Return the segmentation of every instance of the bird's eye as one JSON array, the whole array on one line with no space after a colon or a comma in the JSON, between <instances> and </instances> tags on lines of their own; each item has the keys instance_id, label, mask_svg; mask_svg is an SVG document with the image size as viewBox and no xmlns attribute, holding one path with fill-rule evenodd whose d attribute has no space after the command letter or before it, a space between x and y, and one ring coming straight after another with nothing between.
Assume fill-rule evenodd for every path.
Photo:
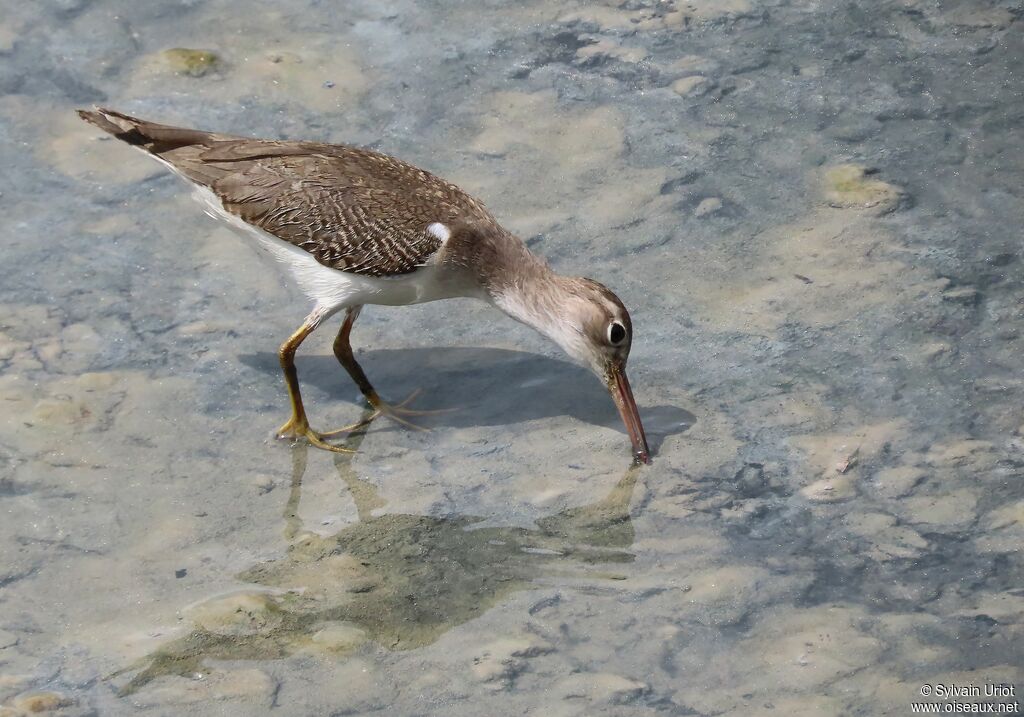
<instances>
[{"instance_id":1,"label":"bird's eye","mask_svg":"<svg viewBox=\"0 0 1024 717\"><path fill-rule=\"evenodd\" d=\"M625 341L627 334L625 327L620 322L613 322L609 325L608 334L609 343L614 346L619 346Z\"/></svg>"}]
</instances>

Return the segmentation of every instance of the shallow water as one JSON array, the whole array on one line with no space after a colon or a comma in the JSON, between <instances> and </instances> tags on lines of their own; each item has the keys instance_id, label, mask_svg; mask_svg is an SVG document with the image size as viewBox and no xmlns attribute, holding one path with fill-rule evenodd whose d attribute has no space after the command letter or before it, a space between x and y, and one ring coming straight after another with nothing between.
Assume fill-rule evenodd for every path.
<instances>
[{"instance_id":1,"label":"shallow water","mask_svg":"<svg viewBox=\"0 0 1024 717\"><path fill-rule=\"evenodd\" d=\"M1022 240L1022 2L699 0L689 3L271 3L0 0L0 203L4 217L0 303L0 714L354 714L737 715L908 714L926 685L1024 685L1024 485ZM601 385L528 330L469 300L364 312L353 335L359 357L379 389L398 400L421 388L416 407L455 409L429 418L429 434L375 422L342 457L270 440L287 409L274 351L307 311L301 296L256 249L207 218L178 180L75 118L73 108L97 103L165 122L252 135L316 139L372 146L433 170L468 189L561 271L597 277L622 295L636 326L630 373L655 454L653 466L630 467L627 438ZM359 393L335 362L326 329L305 343L298 364L314 426L343 425L361 416ZM209 49L218 60L205 66L170 48ZM1012 704L1020 695L961 699Z\"/></svg>"}]
</instances>

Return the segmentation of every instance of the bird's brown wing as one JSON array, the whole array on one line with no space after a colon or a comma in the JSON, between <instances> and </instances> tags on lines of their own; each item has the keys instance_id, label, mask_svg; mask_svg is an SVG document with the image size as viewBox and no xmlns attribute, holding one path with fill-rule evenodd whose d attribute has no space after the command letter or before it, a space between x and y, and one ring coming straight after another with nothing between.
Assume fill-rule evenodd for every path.
<instances>
[{"instance_id":1,"label":"bird's brown wing","mask_svg":"<svg viewBox=\"0 0 1024 717\"><path fill-rule=\"evenodd\" d=\"M160 158L189 180L211 189L222 201L226 210L255 226L309 252L321 264L344 271L371 276L407 274L426 264L442 245L442 239L426 229L432 224L497 224L482 205L457 187L430 173L387 155L344 145L252 139L156 124L107 109L78 112L86 121Z\"/></svg>"},{"instance_id":2,"label":"bird's brown wing","mask_svg":"<svg viewBox=\"0 0 1024 717\"><path fill-rule=\"evenodd\" d=\"M209 186L221 199L226 210L255 226L305 250L323 265L356 274L379 276L406 274L427 263L442 245L442 238L426 229L433 223L448 224L458 220L461 211L425 190L399 186L381 186L381 182L332 171L332 158L313 155L290 155L248 160L245 170L226 174Z\"/></svg>"}]
</instances>

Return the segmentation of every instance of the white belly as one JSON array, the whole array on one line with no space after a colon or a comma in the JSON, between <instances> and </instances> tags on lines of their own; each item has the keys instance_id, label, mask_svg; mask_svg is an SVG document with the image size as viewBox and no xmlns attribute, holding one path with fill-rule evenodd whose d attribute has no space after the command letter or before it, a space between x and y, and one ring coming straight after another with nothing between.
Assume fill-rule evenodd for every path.
<instances>
[{"instance_id":1,"label":"white belly","mask_svg":"<svg viewBox=\"0 0 1024 717\"><path fill-rule=\"evenodd\" d=\"M252 225L225 210L219 198L207 187L195 186L194 196L203 204L207 214L223 221L244 236L256 239L257 243L288 269L304 293L320 308L331 314L340 309L364 304L401 305L421 303L459 296L475 295L445 271L443 267L432 264L422 266L412 273L391 277L372 277L349 273L322 265L308 252Z\"/></svg>"}]
</instances>

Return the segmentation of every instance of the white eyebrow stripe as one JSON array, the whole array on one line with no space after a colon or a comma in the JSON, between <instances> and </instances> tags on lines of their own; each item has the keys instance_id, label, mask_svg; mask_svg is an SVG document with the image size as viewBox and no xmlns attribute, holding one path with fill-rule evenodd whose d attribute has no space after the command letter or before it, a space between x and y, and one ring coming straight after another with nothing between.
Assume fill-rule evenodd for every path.
<instances>
[{"instance_id":1,"label":"white eyebrow stripe","mask_svg":"<svg viewBox=\"0 0 1024 717\"><path fill-rule=\"evenodd\" d=\"M445 224L438 222L434 222L427 226L427 231L442 242L446 242L451 236L451 231Z\"/></svg>"}]
</instances>

